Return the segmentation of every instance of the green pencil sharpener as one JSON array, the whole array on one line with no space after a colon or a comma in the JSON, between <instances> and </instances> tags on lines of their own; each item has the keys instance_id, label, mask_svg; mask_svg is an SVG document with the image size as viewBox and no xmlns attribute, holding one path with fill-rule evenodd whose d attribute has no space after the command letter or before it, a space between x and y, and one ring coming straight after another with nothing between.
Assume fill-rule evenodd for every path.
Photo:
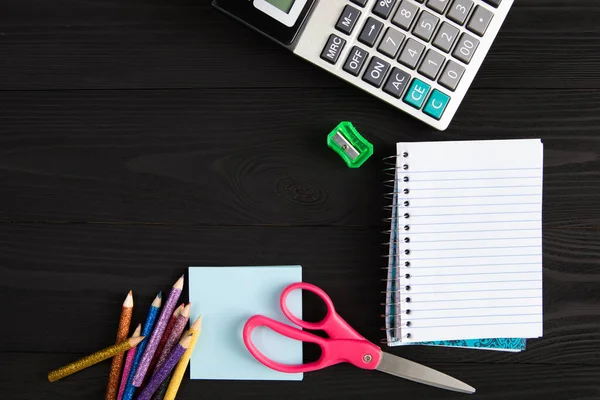
<instances>
[{"instance_id":1,"label":"green pencil sharpener","mask_svg":"<svg viewBox=\"0 0 600 400\"><path fill-rule=\"evenodd\" d=\"M373 145L369 142L356 130L351 122L343 121L328 135L327 142L328 146L334 150L346 163L351 168L358 168L373 154L374 150Z\"/></svg>"}]
</instances>

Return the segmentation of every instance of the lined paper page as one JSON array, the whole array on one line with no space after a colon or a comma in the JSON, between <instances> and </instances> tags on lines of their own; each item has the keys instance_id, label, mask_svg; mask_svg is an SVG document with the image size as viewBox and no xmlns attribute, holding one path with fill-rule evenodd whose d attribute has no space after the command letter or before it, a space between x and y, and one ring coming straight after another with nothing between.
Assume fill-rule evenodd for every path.
<instances>
[{"instance_id":1,"label":"lined paper page","mask_svg":"<svg viewBox=\"0 0 600 400\"><path fill-rule=\"evenodd\" d=\"M398 178L396 186L397 199L399 268L397 295L400 308L401 341L405 343L429 341L504 337L509 338L533 338L542 336L542 204L543 146L540 140L497 140L489 141L398 143Z\"/></svg>"}]
</instances>

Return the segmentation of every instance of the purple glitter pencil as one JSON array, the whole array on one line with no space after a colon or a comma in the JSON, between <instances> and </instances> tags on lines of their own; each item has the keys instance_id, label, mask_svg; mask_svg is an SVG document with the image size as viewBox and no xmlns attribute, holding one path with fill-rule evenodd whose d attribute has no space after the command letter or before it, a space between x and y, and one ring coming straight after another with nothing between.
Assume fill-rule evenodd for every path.
<instances>
[{"instance_id":1,"label":"purple glitter pencil","mask_svg":"<svg viewBox=\"0 0 600 400\"><path fill-rule=\"evenodd\" d=\"M169 336L166 340L165 345L161 353L158 358L158 361L153 371L148 371L150 377L154 375L158 371L162 365L166 360L177 343L181 338L185 328L189 320L189 316L191 311L191 304L190 302L176 318Z\"/></svg>"},{"instance_id":2,"label":"purple glitter pencil","mask_svg":"<svg viewBox=\"0 0 600 400\"><path fill-rule=\"evenodd\" d=\"M192 333L186 335L172 351L163 364L152 377L137 398L137 400L151 400L152 395L154 394L160 385L167 377L175 367L189 346L193 335Z\"/></svg>"},{"instance_id":3,"label":"purple glitter pencil","mask_svg":"<svg viewBox=\"0 0 600 400\"><path fill-rule=\"evenodd\" d=\"M165 330L168 322L176 306L176 304L182 292L184 281L184 276L181 276L179 280L173 285L167 300L162 310L159 318L150 337L132 381L134 387L140 387L143 383L145 377L150 365L152 359Z\"/></svg>"}]
</instances>

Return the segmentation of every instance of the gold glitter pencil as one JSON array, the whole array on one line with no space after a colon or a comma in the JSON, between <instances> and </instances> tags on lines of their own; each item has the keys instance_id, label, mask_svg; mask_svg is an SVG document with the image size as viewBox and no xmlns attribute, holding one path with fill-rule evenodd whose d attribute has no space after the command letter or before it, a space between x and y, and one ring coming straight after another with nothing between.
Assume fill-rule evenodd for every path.
<instances>
[{"instance_id":1,"label":"gold glitter pencil","mask_svg":"<svg viewBox=\"0 0 600 400\"><path fill-rule=\"evenodd\" d=\"M128 337L129 333L133 310L134 305L132 291L130 290L123 304L115 343L121 342ZM119 354L113 357L106 391L105 400L117 400L119 380L124 358L124 354Z\"/></svg>"},{"instance_id":2,"label":"gold glitter pencil","mask_svg":"<svg viewBox=\"0 0 600 400\"><path fill-rule=\"evenodd\" d=\"M121 354L139 344L144 338L144 336L136 336L128 339L120 343L108 347L62 367L52 371L48 375L48 379L50 382L54 382L98 363L119 354Z\"/></svg>"}]
</instances>

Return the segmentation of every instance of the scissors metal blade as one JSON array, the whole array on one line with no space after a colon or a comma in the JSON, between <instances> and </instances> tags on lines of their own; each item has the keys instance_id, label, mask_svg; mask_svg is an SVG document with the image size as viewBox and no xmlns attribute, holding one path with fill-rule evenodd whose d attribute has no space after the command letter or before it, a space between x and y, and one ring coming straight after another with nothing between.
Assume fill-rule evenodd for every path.
<instances>
[{"instance_id":1,"label":"scissors metal blade","mask_svg":"<svg viewBox=\"0 0 600 400\"><path fill-rule=\"evenodd\" d=\"M475 392L476 389L461 381L450 376L420 364L388 353L382 352L382 357L380 362L376 369L383 372L406 379L420 383L448 390L471 394Z\"/></svg>"}]
</instances>

